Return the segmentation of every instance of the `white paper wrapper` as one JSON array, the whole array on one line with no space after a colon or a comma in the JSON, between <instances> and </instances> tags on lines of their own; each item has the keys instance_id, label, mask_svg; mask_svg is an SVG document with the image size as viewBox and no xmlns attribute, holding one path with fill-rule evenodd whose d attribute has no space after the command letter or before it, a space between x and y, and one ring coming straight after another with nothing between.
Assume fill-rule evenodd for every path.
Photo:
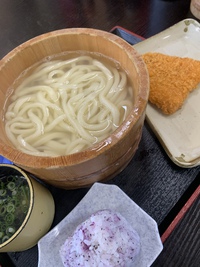
<instances>
[{"instance_id":1,"label":"white paper wrapper","mask_svg":"<svg viewBox=\"0 0 200 267\"><path fill-rule=\"evenodd\" d=\"M48 267L50 266L63 267L59 252L61 246L65 241L68 236L72 235L77 226L88 218L93 213L99 210L106 209L113 210L120 213L132 226L136 230L140 237L141 246L140 253L133 267L147 267L151 265L163 249L163 247L158 230L157 223L145 212L136 204L121 190L117 186L97 183L95 183L85 196L73 210L55 227L38 242L39 256L39 260L38 267Z\"/></svg>"}]
</instances>

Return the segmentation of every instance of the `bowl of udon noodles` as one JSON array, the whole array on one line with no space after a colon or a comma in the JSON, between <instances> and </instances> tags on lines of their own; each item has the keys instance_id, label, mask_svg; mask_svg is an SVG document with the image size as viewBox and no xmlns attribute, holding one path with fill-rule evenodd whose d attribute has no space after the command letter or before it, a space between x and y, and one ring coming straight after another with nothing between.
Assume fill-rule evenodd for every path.
<instances>
[{"instance_id":1,"label":"bowl of udon noodles","mask_svg":"<svg viewBox=\"0 0 200 267\"><path fill-rule=\"evenodd\" d=\"M112 178L124 169L133 157L138 147L141 137L149 91L149 78L146 66L141 57L133 47L119 37L111 33L95 29L79 28L63 29L43 34L25 42L7 54L0 62L0 79L1 83L0 92L1 115L0 126L0 154L11 161L16 165L40 178L45 182L57 187L68 189L72 189L91 186L94 182L107 180Z\"/></svg>"},{"instance_id":2,"label":"bowl of udon noodles","mask_svg":"<svg viewBox=\"0 0 200 267\"><path fill-rule=\"evenodd\" d=\"M32 176L12 164L0 164L0 252L13 252L26 250L36 245L40 238L46 234L50 228L54 218L55 207L53 198L49 190Z\"/></svg>"}]
</instances>

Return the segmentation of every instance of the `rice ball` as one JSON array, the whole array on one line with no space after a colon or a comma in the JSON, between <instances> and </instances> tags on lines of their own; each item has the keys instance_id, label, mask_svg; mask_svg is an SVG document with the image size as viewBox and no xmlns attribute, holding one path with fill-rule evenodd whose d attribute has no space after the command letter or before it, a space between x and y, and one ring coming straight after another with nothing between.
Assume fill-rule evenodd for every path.
<instances>
[{"instance_id":1,"label":"rice ball","mask_svg":"<svg viewBox=\"0 0 200 267\"><path fill-rule=\"evenodd\" d=\"M72 236L66 239L65 243L61 246L60 253L62 262L65 267L133 267L136 258L140 250L140 238L138 234L120 213L110 210L101 210L93 214L76 228Z\"/></svg>"}]
</instances>

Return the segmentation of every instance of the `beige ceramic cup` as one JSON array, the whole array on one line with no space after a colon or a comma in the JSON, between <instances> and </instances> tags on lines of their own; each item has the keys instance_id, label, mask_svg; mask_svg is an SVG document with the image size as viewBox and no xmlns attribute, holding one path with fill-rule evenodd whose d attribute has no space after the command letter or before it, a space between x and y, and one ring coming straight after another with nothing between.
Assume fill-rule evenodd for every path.
<instances>
[{"instance_id":1,"label":"beige ceramic cup","mask_svg":"<svg viewBox=\"0 0 200 267\"><path fill-rule=\"evenodd\" d=\"M33 178L17 167L13 165L5 164L0 164L0 174L6 173L8 169L16 170L19 174L24 176L27 181L29 187L30 193L30 202L28 211L24 220L19 229L15 232L13 236L5 242L0 245L0 252L5 252L22 251L30 248L37 244L37 243L42 236L45 235L50 228L54 217L55 209L54 201L52 196L50 192L41 184Z\"/></svg>"}]
</instances>

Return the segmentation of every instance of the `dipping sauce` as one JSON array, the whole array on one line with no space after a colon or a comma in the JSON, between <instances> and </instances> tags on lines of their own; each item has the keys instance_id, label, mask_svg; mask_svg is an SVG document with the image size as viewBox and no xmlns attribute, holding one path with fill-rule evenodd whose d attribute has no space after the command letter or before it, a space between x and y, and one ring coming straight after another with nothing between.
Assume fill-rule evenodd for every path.
<instances>
[{"instance_id":1,"label":"dipping sauce","mask_svg":"<svg viewBox=\"0 0 200 267\"><path fill-rule=\"evenodd\" d=\"M30 198L30 193L28 184L25 178L16 171L11 174L3 173L0 174L0 244L5 242L12 237L19 228L23 222L27 214L29 208Z\"/></svg>"}]
</instances>

